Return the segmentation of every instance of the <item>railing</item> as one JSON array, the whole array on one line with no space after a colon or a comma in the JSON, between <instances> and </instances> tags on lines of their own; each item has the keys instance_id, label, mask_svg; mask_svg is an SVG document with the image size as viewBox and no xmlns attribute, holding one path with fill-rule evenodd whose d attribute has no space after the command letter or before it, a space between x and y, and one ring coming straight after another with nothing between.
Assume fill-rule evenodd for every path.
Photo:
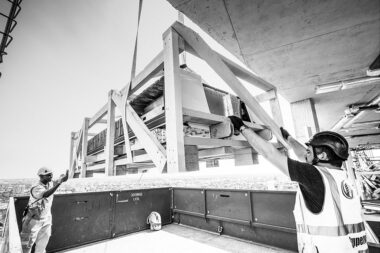
<instances>
[{"instance_id":1,"label":"railing","mask_svg":"<svg viewBox=\"0 0 380 253\"><path fill-rule=\"evenodd\" d=\"M163 226L174 222L253 242L277 247L293 251L297 251L297 243L295 223L292 211L295 199L295 192L289 191L267 191L216 189L184 188L157 188L151 189L67 194L55 196L52 208L53 220L52 234L47 247L47 252L54 252L79 246L98 241L105 240L147 229L146 218L152 210L161 213ZM1 245L0 252L22 253L18 232L21 227L22 212L28 201L28 197L16 197L14 201L11 197L7 215L7 223L4 231L5 239ZM380 249L378 244L369 244L371 253L376 252ZM16 216L17 216L19 229L17 225ZM378 223L371 225L379 226Z\"/></svg>"},{"instance_id":2,"label":"railing","mask_svg":"<svg viewBox=\"0 0 380 253\"><path fill-rule=\"evenodd\" d=\"M223 234L263 244L296 251L297 247L295 223L292 211L295 199L295 192L287 191L262 191L219 189L173 188L173 207L174 221L185 225L192 226L220 234Z\"/></svg>"},{"instance_id":3,"label":"railing","mask_svg":"<svg viewBox=\"0 0 380 253\"><path fill-rule=\"evenodd\" d=\"M5 253L22 253L22 249L17 220L14 202L14 198L10 197L4 225L4 229L0 239L0 252Z\"/></svg>"},{"instance_id":4,"label":"railing","mask_svg":"<svg viewBox=\"0 0 380 253\"><path fill-rule=\"evenodd\" d=\"M4 28L0 32L3 36L1 41L0 44L0 63L4 62L3 61L3 55L6 55L5 49L6 49L13 39L13 37L9 35L13 30L17 23L15 19L19 13L21 9L20 3L21 5L22 0L8 0L8 1L11 5L8 15L5 14L1 12L0 11L0 15L7 20L7 21Z\"/></svg>"},{"instance_id":5,"label":"railing","mask_svg":"<svg viewBox=\"0 0 380 253\"><path fill-rule=\"evenodd\" d=\"M152 210L160 213L163 225L171 223L171 188L155 188L151 189L81 193L55 195L52 207L52 214L53 220L52 233L47 248L47 252L57 252L57 251L76 247L98 241L111 239L119 236L144 230L149 228L146 219ZM22 212L28 201L28 197L15 197L15 207L18 220L19 229L21 229L21 224ZM13 227L17 229L17 223L12 223ZM10 252L15 253L19 252L15 250Z\"/></svg>"}]
</instances>

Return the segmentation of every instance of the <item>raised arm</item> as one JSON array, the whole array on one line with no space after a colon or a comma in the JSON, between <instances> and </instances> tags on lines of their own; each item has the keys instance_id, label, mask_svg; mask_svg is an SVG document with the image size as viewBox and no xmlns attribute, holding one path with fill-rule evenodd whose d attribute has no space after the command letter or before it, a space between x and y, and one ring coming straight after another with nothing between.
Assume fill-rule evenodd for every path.
<instances>
[{"instance_id":1,"label":"raised arm","mask_svg":"<svg viewBox=\"0 0 380 253\"><path fill-rule=\"evenodd\" d=\"M43 193L43 198L46 198L52 195L58 188L61 184L63 182L64 182L68 180L68 170L67 170L65 175L61 175L59 179L55 182L53 187L52 188L48 190Z\"/></svg>"},{"instance_id":2,"label":"raised arm","mask_svg":"<svg viewBox=\"0 0 380 253\"><path fill-rule=\"evenodd\" d=\"M258 135L251 129L244 125L243 121L239 118L235 116L229 116L230 119L235 129L240 131L250 144L257 152L263 156L275 166L282 172L286 175L289 176L288 168L287 163L287 157L282 153L275 148L272 144L267 141L263 139Z\"/></svg>"},{"instance_id":3,"label":"raised arm","mask_svg":"<svg viewBox=\"0 0 380 253\"><path fill-rule=\"evenodd\" d=\"M296 155L298 160L302 162L306 162L305 156L306 156L307 149L299 142L289 134L287 130L286 130L282 127L280 127L281 132L285 140L287 140L291 148L292 148Z\"/></svg>"}]
</instances>

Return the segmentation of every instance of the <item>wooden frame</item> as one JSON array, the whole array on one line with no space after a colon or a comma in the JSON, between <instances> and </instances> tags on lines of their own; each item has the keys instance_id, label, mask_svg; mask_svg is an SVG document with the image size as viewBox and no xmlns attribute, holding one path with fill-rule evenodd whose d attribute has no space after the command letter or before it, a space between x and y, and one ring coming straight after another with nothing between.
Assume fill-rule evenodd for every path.
<instances>
[{"instance_id":1,"label":"wooden frame","mask_svg":"<svg viewBox=\"0 0 380 253\"><path fill-rule=\"evenodd\" d=\"M200 57L215 71L246 104L249 109L265 124L269 126L269 127L277 138L285 147L289 147L287 143L283 138L280 130L278 125L274 121L264 110L256 100L237 78L231 70L229 66L222 60L220 56L211 49L201 37L189 28L178 22L175 22L172 26L175 31L182 37L189 46L193 48Z\"/></svg>"},{"instance_id":2,"label":"wooden frame","mask_svg":"<svg viewBox=\"0 0 380 253\"><path fill-rule=\"evenodd\" d=\"M166 167L168 173L186 171L185 152L185 145L194 145L207 148L233 147L240 148L251 148L245 140L232 139L228 140L218 139L205 139L194 137L184 137L183 130L183 123L188 121L206 124L222 124L229 122L227 117L196 111L183 107L182 100L180 71L179 64L179 56L181 52L186 51L204 60L232 89L242 99L258 121L264 123L265 127L259 124L249 124L260 131L268 126L283 146L288 147L286 141L283 139L278 125L282 125L283 121L275 87L253 73L212 50L199 35L181 23L176 22L163 34L164 48L149 64L120 91L111 90L108 95L108 103L101 108L93 117L89 118L77 135L78 140L72 142L70 165L73 172L78 161L78 152L82 150L82 176L88 162L95 161L96 158L87 159L87 143L88 129L97 123L107 122L107 132L105 152L105 170L107 175L114 175L115 166L119 164L136 164L136 162L146 162L153 161L154 165L162 172ZM160 143L129 104L129 100L135 97L145 85L151 79L164 71L165 81L165 121L167 134L166 139L166 150ZM114 160L115 115L115 107L121 111L126 157L118 159L116 164ZM141 147L145 149L146 153L137 157L133 156L133 149L129 142L129 127L135 135L139 141ZM238 79L242 79L264 90L262 94L255 97L251 96L249 92ZM269 116L262 108L258 102L269 101L274 119ZM102 119L107 113L107 121ZM274 143L277 149L282 146Z\"/></svg>"},{"instance_id":3,"label":"wooden frame","mask_svg":"<svg viewBox=\"0 0 380 253\"><path fill-rule=\"evenodd\" d=\"M82 157L81 164L81 171L80 175L82 178L86 177L87 163L86 165L87 151L88 135L89 123L90 119L89 118L85 118L84 120L82 130L83 128L82 141L82 146L81 159Z\"/></svg>"},{"instance_id":4,"label":"wooden frame","mask_svg":"<svg viewBox=\"0 0 380 253\"><path fill-rule=\"evenodd\" d=\"M168 173L184 171L186 170L185 163L185 153L183 136L182 95L179 68L179 40L178 35L171 27L163 34L164 44L164 56L165 78L165 108L166 128L166 132L171 134L166 136L168 167Z\"/></svg>"},{"instance_id":5,"label":"wooden frame","mask_svg":"<svg viewBox=\"0 0 380 253\"><path fill-rule=\"evenodd\" d=\"M106 156L105 163L105 171L106 175L110 176L114 175L114 149L115 127L115 104L112 99L112 96L114 91L112 90L108 93L107 116L107 130L106 141L105 152Z\"/></svg>"}]
</instances>

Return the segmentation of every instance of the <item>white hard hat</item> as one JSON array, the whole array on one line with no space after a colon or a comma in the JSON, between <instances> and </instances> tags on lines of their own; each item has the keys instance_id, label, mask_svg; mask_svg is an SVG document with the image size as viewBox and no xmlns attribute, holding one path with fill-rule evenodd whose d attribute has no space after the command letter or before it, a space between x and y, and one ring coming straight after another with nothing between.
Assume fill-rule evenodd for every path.
<instances>
[{"instance_id":1,"label":"white hard hat","mask_svg":"<svg viewBox=\"0 0 380 253\"><path fill-rule=\"evenodd\" d=\"M38 171L37 175L42 176L40 175L45 175L52 174L52 170L49 168L45 167L41 167Z\"/></svg>"},{"instance_id":2,"label":"white hard hat","mask_svg":"<svg viewBox=\"0 0 380 253\"><path fill-rule=\"evenodd\" d=\"M147 219L147 224L150 224L150 229L153 230L161 230L161 217L159 213L157 212L151 212Z\"/></svg>"}]
</instances>

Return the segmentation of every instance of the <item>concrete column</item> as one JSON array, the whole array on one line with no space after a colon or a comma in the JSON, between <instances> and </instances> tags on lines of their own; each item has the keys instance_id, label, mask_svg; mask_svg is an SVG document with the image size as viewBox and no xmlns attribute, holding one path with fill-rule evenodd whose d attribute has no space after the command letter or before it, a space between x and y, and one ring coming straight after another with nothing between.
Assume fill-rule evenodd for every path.
<instances>
[{"instance_id":1,"label":"concrete column","mask_svg":"<svg viewBox=\"0 0 380 253\"><path fill-rule=\"evenodd\" d=\"M302 100L295 102L291 103L291 109L293 120L295 131L296 139L303 142L309 140L312 135L320 131L318 121L314 104L313 100L310 98L308 99Z\"/></svg>"}]
</instances>

